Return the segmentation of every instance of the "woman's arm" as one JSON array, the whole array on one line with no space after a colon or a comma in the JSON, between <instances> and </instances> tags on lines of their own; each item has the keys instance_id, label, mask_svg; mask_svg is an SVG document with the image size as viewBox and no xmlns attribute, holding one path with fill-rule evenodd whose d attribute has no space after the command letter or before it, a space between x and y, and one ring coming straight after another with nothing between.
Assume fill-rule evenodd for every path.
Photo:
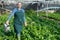
<instances>
[{"instance_id":1,"label":"woman's arm","mask_svg":"<svg viewBox=\"0 0 60 40\"><path fill-rule=\"evenodd\" d=\"M25 11L23 9L23 22L26 27L27 25L27 24L25 16Z\"/></svg>"},{"instance_id":2,"label":"woman's arm","mask_svg":"<svg viewBox=\"0 0 60 40\"><path fill-rule=\"evenodd\" d=\"M11 18L14 14L16 12L16 8L14 9L13 10L10 14L7 21L6 22L7 26L8 25Z\"/></svg>"},{"instance_id":3,"label":"woman's arm","mask_svg":"<svg viewBox=\"0 0 60 40\"><path fill-rule=\"evenodd\" d=\"M23 10L22 9L23 13L23 21L25 24L26 20L25 15L25 11Z\"/></svg>"}]
</instances>

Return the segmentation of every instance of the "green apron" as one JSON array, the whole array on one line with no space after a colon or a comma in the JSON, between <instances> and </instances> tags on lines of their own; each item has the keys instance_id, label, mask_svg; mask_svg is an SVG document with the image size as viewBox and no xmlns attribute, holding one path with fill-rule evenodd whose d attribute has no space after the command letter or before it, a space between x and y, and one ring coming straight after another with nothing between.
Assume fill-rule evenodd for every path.
<instances>
[{"instance_id":1,"label":"green apron","mask_svg":"<svg viewBox=\"0 0 60 40\"><path fill-rule=\"evenodd\" d=\"M23 20L24 14L22 10L17 10L19 11L15 12L14 17L14 28L16 33L18 33L22 31Z\"/></svg>"}]
</instances>

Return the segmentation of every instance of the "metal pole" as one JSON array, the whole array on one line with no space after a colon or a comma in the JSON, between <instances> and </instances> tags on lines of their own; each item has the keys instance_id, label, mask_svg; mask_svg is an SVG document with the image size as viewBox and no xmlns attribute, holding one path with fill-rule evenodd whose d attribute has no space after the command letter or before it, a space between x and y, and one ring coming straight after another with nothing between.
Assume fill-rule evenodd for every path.
<instances>
[{"instance_id":1,"label":"metal pole","mask_svg":"<svg viewBox=\"0 0 60 40\"><path fill-rule=\"evenodd\" d=\"M39 16L38 13L38 0L37 3L37 16Z\"/></svg>"},{"instance_id":2,"label":"metal pole","mask_svg":"<svg viewBox=\"0 0 60 40\"><path fill-rule=\"evenodd\" d=\"M48 17L48 2L47 4L47 8L46 13L46 17Z\"/></svg>"}]
</instances>

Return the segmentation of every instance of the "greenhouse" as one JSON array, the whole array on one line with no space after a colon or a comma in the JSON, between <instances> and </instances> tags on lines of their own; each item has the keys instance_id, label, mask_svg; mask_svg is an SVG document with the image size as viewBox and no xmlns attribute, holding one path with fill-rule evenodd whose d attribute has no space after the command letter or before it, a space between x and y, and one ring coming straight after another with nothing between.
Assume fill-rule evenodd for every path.
<instances>
[{"instance_id":1,"label":"greenhouse","mask_svg":"<svg viewBox=\"0 0 60 40\"><path fill-rule=\"evenodd\" d=\"M60 0L0 0L0 40L60 40Z\"/></svg>"}]
</instances>

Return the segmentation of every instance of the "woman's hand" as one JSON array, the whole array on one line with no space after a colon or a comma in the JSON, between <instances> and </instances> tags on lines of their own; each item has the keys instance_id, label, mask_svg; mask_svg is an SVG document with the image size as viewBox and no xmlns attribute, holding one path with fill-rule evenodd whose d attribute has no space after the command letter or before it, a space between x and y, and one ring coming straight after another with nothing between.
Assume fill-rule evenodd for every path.
<instances>
[{"instance_id":1,"label":"woman's hand","mask_svg":"<svg viewBox=\"0 0 60 40\"><path fill-rule=\"evenodd\" d=\"M6 24L9 25L9 21L6 21Z\"/></svg>"},{"instance_id":2,"label":"woman's hand","mask_svg":"<svg viewBox=\"0 0 60 40\"><path fill-rule=\"evenodd\" d=\"M27 22L26 23L25 21L24 26L27 26Z\"/></svg>"}]
</instances>

